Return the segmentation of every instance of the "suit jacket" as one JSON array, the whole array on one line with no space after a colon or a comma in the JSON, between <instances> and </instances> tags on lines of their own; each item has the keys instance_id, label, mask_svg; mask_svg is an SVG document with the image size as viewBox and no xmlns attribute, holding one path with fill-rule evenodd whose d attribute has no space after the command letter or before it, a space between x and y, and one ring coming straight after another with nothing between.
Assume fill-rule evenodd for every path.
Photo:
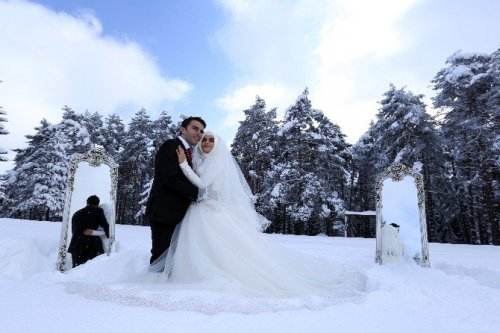
<instances>
[{"instance_id":1,"label":"suit jacket","mask_svg":"<svg viewBox=\"0 0 500 333\"><path fill-rule=\"evenodd\" d=\"M104 229L106 236L109 236L109 225L105 217L103 209L96 206L89 205L75 212L72 218L72 238L67 252L73 253L85 251L104 253L103 252L102 242L99 236L87 236L83 234L85 229L91 229L96 230L100 226Z\"/></svg>"},{"instance_id":2,"label":"suit jacket","mask_svg":"<svg viewBox=\"0 0 500 333\"><path fill-rule=\"evenodd\" d=\"M153 183L146 209L146 217L152 222L164 224L175 225L181 222L191 202L196 200L198 193L197 187L190 182L183 173L179 165L176 150L179 145L184 148L184 146L180 139L176 138L165 141L160 148L155 157L155 170Z\"/></svg>"}]
</instances>

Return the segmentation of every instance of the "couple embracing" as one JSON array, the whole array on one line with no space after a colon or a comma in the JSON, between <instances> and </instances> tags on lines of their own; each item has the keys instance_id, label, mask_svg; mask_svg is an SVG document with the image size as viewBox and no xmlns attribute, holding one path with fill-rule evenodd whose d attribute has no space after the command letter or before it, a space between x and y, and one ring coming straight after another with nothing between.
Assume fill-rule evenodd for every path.
<instances>
[{"instance_id":1,"label":"couple embracing","mask_svg":"<svg viewBox=\"0 0 500 333\"><path fill-rule=\"evenodd\" d=\"M281 297L315 295L339 296L361 291L365 283L365 275L350 266L334 263L325 263L282 248L273 243L260 232L269 222L255 211L250 190L225 141L219 136L211 132L205 132L206 123L201 117L189 117L182 121L178 138L168 140L162 145L155 157L155 175L146 211L151 226L152 242L150 271L161 272L172 283L201 283L215 290L250 295Z\"/></svg>"}]
</instances>

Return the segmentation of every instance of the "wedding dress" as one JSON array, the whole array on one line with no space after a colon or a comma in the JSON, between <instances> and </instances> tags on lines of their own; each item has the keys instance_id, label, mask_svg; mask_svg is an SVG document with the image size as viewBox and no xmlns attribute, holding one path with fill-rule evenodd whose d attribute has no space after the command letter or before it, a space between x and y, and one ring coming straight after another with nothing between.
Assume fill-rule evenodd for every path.
<instances>
[{"instance_id":1,"label":"wedding dress","mask_svg":"<svg viewBox=\"0 0 500 333\"><path fill-rule=\"evenodd\" d=\"M177 226L166 260L165 273L171 283L201 283L206 288L219 291L250 295L277 297L319 295L324 296L344 296L363 291L366 276L355 268L340 264L320 261L279 246L258 230L266 226L267 220L256 212L251 201L251 192L225 142L218 136L211 134L216 138L214 150L205 155L198 146L193 155L194 172L185 161L181 166L188 179L200 189L199 200L190 206L181 224Z\"/></svg>"}]
</instances>

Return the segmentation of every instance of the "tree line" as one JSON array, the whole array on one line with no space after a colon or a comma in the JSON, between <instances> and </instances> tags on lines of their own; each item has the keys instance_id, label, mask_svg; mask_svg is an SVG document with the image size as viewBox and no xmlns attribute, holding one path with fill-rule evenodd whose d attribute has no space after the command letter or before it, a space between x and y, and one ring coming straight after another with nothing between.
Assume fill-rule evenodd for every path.
<instances>
[{"instance_id":1,"label":"tree line","mask_svg":"<svg viewBox=\"0 0 500 333\"><path fill-rule=\"evenodd\" d=\"M257 96L254 104L244 111L245 119L241 121L231 147L233 153L254 194L256 209L272 222L267 232L314 235L323 234L332 236L344 234L344 212L349 211L366 211L375 209L375 177L396 161L421 171L424 181L429 241L476 244L500 244L500 49L491 54L457 52L448 58L443 69L436 74L432 82L436 94L432 99L433 107L438 111L436 116L430 115L421 95L391 84L380 100L378 112L365 134L354 144L348 144L339 126L326 117L322 111L314 108L307 88L286 111L282 120L277 120L277 108L267 109L265 100ZM117 207L117 224L144 224L144 208L152 180L154 155L163 141L176 135L180 121L174 124L166 111L153 121L144 109L138 111L127 125L115 113L104 118L98 112L79 114L65 106L61 122L54 125L42 120L34 135L27 135L28 147L17 149L14 168L3 175L0 184L1 215L16 218L57 221L61 219L69 158L74 153L87 151L94 145L101 145L119 164Z\"/></svg>"}]
</instances>

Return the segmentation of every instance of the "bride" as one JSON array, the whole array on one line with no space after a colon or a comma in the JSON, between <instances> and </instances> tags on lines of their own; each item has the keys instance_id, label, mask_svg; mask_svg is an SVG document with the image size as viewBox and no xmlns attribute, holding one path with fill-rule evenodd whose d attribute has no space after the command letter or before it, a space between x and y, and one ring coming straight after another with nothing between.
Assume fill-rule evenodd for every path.
<instances>
[{"instance_id":1,"label":"bride","mask_svg":"<svg viewBox=\"0 0 500 333\"><path fill-rule=\"evenodd\" d=\"M180 165L187 178L200 189L198 200L190 206L182 222L177 227L165 260L165 273L170 283L203 283L204 286L217 291L232 292L239 294L282 297L291 296L325 295L332 296L351 294L363 290L365 282L365 275L350 266L321 262L315 258L308 258L272 243L266 236L259 231L267 226L268 221L256 212L253 205L251 192L237 164L223 139L211 132L205 132L193 155L193 171L188 164L183 150L179 148L177 152Z\"/></svg>"}]
</instances>

